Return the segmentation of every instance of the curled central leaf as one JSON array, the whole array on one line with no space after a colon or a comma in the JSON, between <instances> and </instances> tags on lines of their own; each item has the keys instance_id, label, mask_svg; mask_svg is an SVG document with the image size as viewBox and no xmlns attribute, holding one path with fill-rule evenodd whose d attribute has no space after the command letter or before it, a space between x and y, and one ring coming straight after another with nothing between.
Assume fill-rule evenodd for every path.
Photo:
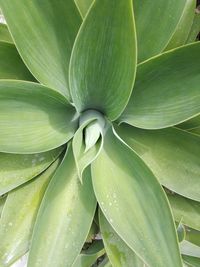
<instances>
[{"instance_id":1,"label":"curled central leaf","mask_svg":"<svg viewBox=\"0 0 200 267\"><path fill-rule=\"evenodd\" d=\"M75 134L72 145L77 169L80 180L82 181L82 174L86 167L92 163L92 161L96 159L100 152L103 144L103 139L106 126L106 120L104 116L99 112L95 110L88 110L84 112L80 115L79 122L79 128Z\"/></svg>"},{"instance_id":2,"label":"curled central leaf","mask_svg":"<svg viewBox=\"0 0 200 267\"><path fill-rule=\"evenodd\" d=\"M86 110L80 117L80 122L79 120L80 126L87 124L84 129L84 133L85 153L95 145L103 134L106 123L105 119L101 113L97 111L93 110Z\"/></svg>"}]
</instances>

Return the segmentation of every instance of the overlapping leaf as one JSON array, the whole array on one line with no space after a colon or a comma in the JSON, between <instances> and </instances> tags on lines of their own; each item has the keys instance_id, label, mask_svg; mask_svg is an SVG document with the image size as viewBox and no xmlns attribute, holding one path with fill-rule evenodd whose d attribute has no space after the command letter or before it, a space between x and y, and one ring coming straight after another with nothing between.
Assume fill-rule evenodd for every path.
<instances>
[{"instance_id":1,"label":"overlapping leaf","mask_svg":"<svg viewBox=\"0 0 200 267\"><path fill-rule=\"evenodd\" d=\"M47 152L28 155L14 154L4 153L0 153L0 196L11 190L28 181L38 175L46 169L59 155L63 149L62 147Z\"/></svg>"},{"instance_id":2,"label":"overlapping leaf","mask_svg":"<svg viewBox=\"0 0 200 267\"><path fill-rule=\"evenodd\" d=\"M166 197L160 185L152 173L135 153L113 135L112 130L108 129L105 139L104 146L99 156L92 164L92 177L95 194L102 210L106 218L117 233L126 243L126 244L136 252L148 266L152 267L157 266L182 266L179 253L177 239L173 221Z\"/></svg>"},{"instance_id":3,"label":"overlapping leaf","mask_svg":"<svg viewBox=\"0 0 200 267\"><path fill-rule=\"evenodd\" d=\"M200 112L200 92L199 88L200 80L200 74L199 70L200 66L200 43L197 43L176 49L151 59L138 66L135 86L128 104L120 119L121 122L126 122L136 127L148 129L155 129L168 127L180 123L198 115Z\"/></svg>"},{"instance_id":4,"label":"overlapping leaf","mask_svg":"<svg viewBox=\"0 0 200 267\"><path fill-rule=\"evenodd\" d=\"M83 18L84 18L93 1L94 0L75 0L75 4L76 3L81 14Z\"/></svg>"},{"instance_id":5,"label":"overlapping leaf","mask_svg":"<svg viewBox=\"0 0 200 267\"><path fill-rule=\"evenodd\" d=\"M184 9L181 17L175 31L172 36L165 50L169 50L180 46L185 44L192 26L195 14L196 0L187 0L185 3Z\"/></svg>"},{"instance_id":6,"label":"overlapping leaf","mask_svg":"<svg viewBox=\"0 0 200 267\"><path fill-rule=\"evenodd\" d=\"M143 130L126 125L122 125L116 129L121 137L132 149L138 153L163 185L175 192L186 197L199 201L200 201L200 193L198 189L200 184L200 149L199 151L200 143L200 139L199 137L181 130L173 128L154 131L150 130Z\"/></svg>"},{"instance_id":7,"label":"overlapping leaf","mask_svg":"<svg viewBox=\"0 0 200 267\"><path fill-rule=\"evenodd\" d=\"M72 47L81 22L81 18L73 0L48 0L44 1L32 0L27 2L26 0L0 0L0 4L8 25L20 54L33 74L42 84L60 91L69 99L70 95L68 83L68 68Z\"/></svg>"},{"instance_id":8,"label":"overlapping leaf","mask_svg":"<svg viewBox=\"0 0 200 267\"><path fill-rule=\"evenodd\" d=\"M67 142L72 137L76 127L76 122L74 119L74 111L73 107L69 105L65 98L60 94L53 90L35 83L16 81L11 81L1 80L0 83L0 152L19 153L35 153L50 150Z\"/></svg>"},{"instance_id":9,"label":"overlapping leaf","mask_svg":"<svg viewBox=\"0 0 200 267\"><path fill-rule=\"evenodd\" d=\"M113 229L102 213L100 211L99 215L101 232L103 239L106 251L106 252L112 264L112 266L119 267L144 267L146 266L141 260L127 245L117 234Z\"/></svg>"},{"instance_id":10,"label":"overlapping leaf","mask_svg":"<svg viewBox=\"0 0 200 267\"><path fill-rule=\"evenodd\" d=\"M31 74L24 64L19 55L14 45L6 42L0 41L0 79L15 79L20 80L35 81L34 77Z\"/></svg>"},{"instance_id":11,"label":"overlapping leaf","mask_svg":"<svg viewBox=\"0 0 200 267\"><path fill-rule=\"evenodd\" d=\"M133 0L134 9L136 22L137 36L139 53L138 60L140 62L145 60L162 52L165 47L169 41L175 30L184 11L184 8L187 2L186 0L162 0L156 1L152 4L152 0L147 0L143 1L139 0Z\"/></svg>"},{"instance_id":12,"label":"overlapping leaf","mask_svg":"<svg viewBox=\"0 0 200 267\"><path fill-rule=\"evenodd\" d=\"M48 184L59 164L59 160L58 160L50 166L48 170L47 170L38 177L32 181L20 187L9 193L6 202L0 221L0 265L5 267L9 266L28 251L33 228L39 206L44 194L46 188Z\"/></svg>"},{"instance_id":13,"label":"overlapping leaf","mask_svg":"<svg viewBox=\"0 0 200 267\"><path fill-rule=\"evenodd\" d=\"M79 112L89 109L95 109L103 112L112 120L118 117L126 106L128 100L132 90L135 73L136 59L136 46L134 21L131 0L118 0L117 2L114 0L96 0L93 5L83 23L80 30L73 49L70 65L70 75L69 75L72 98Z\"/></svg>"},{"instance_id":14,"label":"overlapping leaf","mask_svg":"<svg viewBox=\"0 0 200 267\"><path fill-rule=\"evenodd\" d=\"M0 23L0 41L8 42L9 43L13 43L12 37L11 36L6 25L2 23Z\"/></svg>"},{"instance_id":15,"label":"overlapping leaf","mask_svg":"<svg viewBox=\"0 0 200 267\"><path fill-rule=\"evenodd\" d=\"M40 266L46 266L50 267L61 266L71 267L76 258L79 254L87 237L93 218L96 206L96 200L93 192L90 174L90 169L88 169L83 180L83 184L80 183L77 172L72 150L70 146L66 155L61 165L55 175L52 179L47 190L41 205L34 230L28 264L29 267Z\"/></svg>"},{"instance_id":16,"label":"overlapping leaf","mask_svg":"<svg viewBox=\"0 0 200 267\"><path fill-rule=\"evenodd\" d=\"M176 194L167 194L174 217L177 222L180 222L192 228L196 229L200 231L200 203L183 197Z\"/></svg>"}]
</instances>

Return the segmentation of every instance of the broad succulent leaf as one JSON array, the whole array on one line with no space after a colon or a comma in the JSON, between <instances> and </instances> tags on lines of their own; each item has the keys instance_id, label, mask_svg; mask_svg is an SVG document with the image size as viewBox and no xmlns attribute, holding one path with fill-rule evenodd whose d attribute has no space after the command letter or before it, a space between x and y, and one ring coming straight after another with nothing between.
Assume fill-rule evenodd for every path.
<instances>
[{"instance_id":1,"label":"broad succulent leaf","mask_svg":"<svg viewBox=\"0 0 200 267\"><path fill-rule=\"evenodd\" d=\"M136 128L126 125L122 125L115 128L120 136L145 162L153 172L155 176L159 179L160 183L175 192L179 194L197 201L200 201L200 193L198 189L200 184L199 173L200 175L200 139L199 137L176 128L163 129L155 131L151 130L145 130Z\"/></svg>"},{"instance_id":2,"label":"broad succulent leaf","mask_svg":"<svg viewBox=\"0 0 200 267\"><path fill-rule=\"evenodd\" d=\"M126 122L136 127L148 129L156 129L168 127L180 123L198 115L200 112L200 92L199 88L200 80L199 64L200 60L200 43L198 42L193 44L169 51L151 59L138 66L137 71L135 86L128 104L125 110L120 118L120 122Z\"/></svg>"},{"instance_id":3,"label":"broad succulent leaf","mask_svg":"<svg viewBox=\"0 0 200 267\"><path fill-rule=\"evenodd\" d=\"M28 181L35 177L41 173L59 156L63 149L62 147L46 152L42 153L31 154L29 155L4 153L0 153L0 196Z\"/></svg>"},{"instance_id":4,"label":"broad succulent leaf","mask_svg":"<svg viewBox=\"0 0 200 267\"><path fill-rule=\"evenodd\" d=\"M11 43L13 43L12 37L11 36L9 32L6 24L0 23L0 41Z\"/></svg>"},{"instance_id":5,"label":"broad succulent leaf","mask_svg":"<svg viewBox=\"0 0 200 267\"><path fill-rule=\"evenodd\" d=\"M106 219L102 212L99 212L99 217L101 233L103 238L103 240L108 257L112 265L112 266L119 267L144 267L146 266L143 262L127 245L117 234Z\"/></svg>"},{"instance_id":6,"label":"broad succulent leaf","mask_svg":"<svg viewBox=\"0 0 200 267\"><path fill-rule=\"evenodd\" d=\"M200 231L200 204L199 202L188 199L176 194L167 194L168 199L174 216L174 218L177 222L181 221L181 223L195 229Z\"/></svg>"},{"instance_id":7,"label":"broad succulent leaf","mask_svg":"<svg viewBox=\"0 0 200 267\"><path fill-rule=\"evenodd\" d=\"M96 0L83 22L74 45L70 65L70 75L69 75L71 94L76 107L79 112L89 109L94 109L100 111L106 115L109 119L114 120L121 114L127 103L132 90L134 80L136 64L136 42L134 20L131 0L109 0Z\"/></svg>"},{"instance_id":8,"label":"broad succulent leaf","mask_svg":"<svg viewBox=\"0 0 200 267\"><path fill-rule=\"evenodd\" d=\"M145 1L137 0L133 0L134 11L135 15L137 33L138 51L138 63L145 60L162 52L168 43L172 36L179 22L184 11L184 8L188 0L162 0L156 1L152 4L152 0L143 0Z\"/></svg>"},{"instance_id":9,"label":"broad succulent leaf","mask_svg":"<svg viewBox=\"0 0 200 267\"><path fill-rule=\"evenodd\" d=\"M26 67L20 57L14 45L15 44L7 43L9 42L0 41L0 79L13 79L18 80L35 81L34 77L32 75Z\"/></svg>"},{"instance_id":10,"label":"broad succulent leaf","mask_svg":"<svg viewBox=\"0 0 200 267\"><path fill-rule=\"evenodd\" d=\"M92 164L92 178L94 190L99 204L105 216L115 231L138 256L150 267L159 266L182 266L178 247L177 238L173 221L166 197L160 185L150 170L146 166L142 160L127 146L123 143L113 134L111 129L108 129L104 140L104 146L98 158ZM157 231L152 231L153 227Z\"/></svg>"},{"instance_id":11,"label":"broad succulent leaf","mask_svg":"<svg viewBox=\"0 0 200 267\"><path fill-rule=\"evenodd\" d=\"M98 240L99 241L94 241L87 250L82 251L82 252L78 257L72 266L73 267L86 267L91 266L95 263L97 259L105 253L105 250L102 241Z\"/></svg>"},{"instance_id":12,"label":"broad succulent leaf","mask_svg":"<svg viewBox=\"0 0 200 267\"><path fill-rule=\"evenodd\" d=\"M189 130L189 132L194 133L192 134L200 135L200 126Z\"/></svg>"},{"instance_id":13,"label":"broad succulent leaf","mask_svg":"<svg viewBox=\"0 0 200 267\"><path fill-rule=\"evenodd\" d=\"M91 5L94 1L95 0L75 0L75 4L76 3L78 8L80 12L82 17L84 18L86 15Z\"/></svg>"},{"instance_id":14,"label":"broad succulent leaf","mask_svg":"<svg viewBox=\"0 0 200 267\"><path fill-rule=\"evenodd\" d=\"M46 188L49 182L58 166L60 161L56 160L45 172L35 179L16 189L9 193L5 204L0 222L0 265L5 267L9 266L28 251L33 228L35 221L38 209L44 194Z\"/></svg>"},{"instance_id":15,"label":"broad succulent leaf","mask_svg":"<svg viewBox=\"0 0 200 267\"><path fill-rule=\"evenodd\" d=\"M200 258L189 256L184 255L182 256L183 258L185 263L189 265L186 266L191 267L199 267L200 265Z\"/></svg>"},{"instance_id":16,"label":"broad succulent leaf","mask_svg":"<svg viewBox=\"0 0 200 267\"><path fill-rule=\"evenodd\" d=\"M50 267L61 266L71 267L81 250L89 232L95 212L96 204L96 200L93 192L90 174L90 168L85 172L85 176L83 180L83 184L80 183L78 176L71 146L70 146L62 163L58 170L52 179L48 187L41 205L34 229L28 264L29 267L40 266L46 266Z\"/></svg>"},{"instance_id":17,"label":"broad succulent leaf","mask_svg":"<svg viewBox=\"0 0 200 267\"><path fill-rule=\"evenodd\" d=\"M48 87L53 88L61 92L70 100L70 95L68 81L68 69L71 52L75 38L81 23L81 18L73 0L50 0L42 1L34 0L30 1L22 0L0 0L0 5L17 48L24 61L37 80Z\"/></svg>"},{"instance_id":18,"label":"broad succulent leaf","mask_svg":"<svg viewBox=\"0 0 200 267\"><path fill-rule=\"evenodd\" d=\"M172 36L165 50L169 50L180 46L185 44L186 41L188 37L191 27L192 27L193 21L195 14L196 0L187 0L185 3L184 9L181 17L175 31Z\"/></svg>"},{"instance_id":19,"label":"broad succulent leaf","mask_svg":"<svg viewBox=\"0 0 200 267\"><path fill-rule=\"evenodd\" d=\"M192 133L200 134L200 115L197 116L179 125L176 126L184 130L188 131Z\"/></svg>"},{"instance_id":20,"label":"broad succulent leaf","mask_svg":"<svg viewBox=\"0 0 200 267\"><path fill-rule=\"evenodd\" d=\"M19 81L13 81L1 80L0 85L0 151L3 152L28 154L41 152L53 149L67 142L72 137L76 127L76 122L74 119L74 108L68 104L67 100L62 95L55 91L39 84Z\"/></svg>"}]
</instances>

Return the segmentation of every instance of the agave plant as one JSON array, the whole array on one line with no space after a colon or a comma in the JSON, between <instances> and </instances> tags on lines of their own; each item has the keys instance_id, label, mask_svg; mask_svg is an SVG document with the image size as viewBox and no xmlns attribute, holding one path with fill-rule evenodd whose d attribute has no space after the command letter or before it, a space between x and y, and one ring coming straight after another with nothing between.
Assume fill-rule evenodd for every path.
<instances>
[{"instance_id":1,"label":"agave plant","mask_svg":"<svg viewBox=\"0 0 200 267\"><path fill-rule=\"evenodd\" d=\"M9 266L19 258L29 252L28 267L68 267L92 266L99 257L103 256L100 266L135 267L139 266L164 267L200 266L200 80L200 42L195 42L199 27L199 15L194 13L196 1L176 0L156 0L152 6L151 0L75 0L0 0L0 6L8 26L0 24L0 196L0 266ZM103 241L94 240L99 230Z\"/></svg>"}]
</instances>

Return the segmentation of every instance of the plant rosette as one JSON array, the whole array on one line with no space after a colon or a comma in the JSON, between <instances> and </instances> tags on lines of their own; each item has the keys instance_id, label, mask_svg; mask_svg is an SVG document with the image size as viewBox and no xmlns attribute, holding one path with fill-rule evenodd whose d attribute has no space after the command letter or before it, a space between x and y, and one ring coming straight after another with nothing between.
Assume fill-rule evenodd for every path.
<instances>
[{"instance_id":1,"label":"plant rosette","mask_svg":"<svg viewBox=\"0 0 200 267\"><path fill-rule=\"evenodd\" d=\"M200 230L200 114L200 43L195 41L197 34L195 7L195 1L177 0L158 0L152 5L150 1L128 0L59 0L30 1L22 0L0 0L0 6L7 23L0 26L0 196L0 266L9 266L28 252L28 267L51 267L92 266L100 256L107 254L101 266L129 267L134 266L164 267L199 266L200 250L200 243L197 237ZM103 241L94 240L100 230Z\"/></svg>"}]
</instances>

